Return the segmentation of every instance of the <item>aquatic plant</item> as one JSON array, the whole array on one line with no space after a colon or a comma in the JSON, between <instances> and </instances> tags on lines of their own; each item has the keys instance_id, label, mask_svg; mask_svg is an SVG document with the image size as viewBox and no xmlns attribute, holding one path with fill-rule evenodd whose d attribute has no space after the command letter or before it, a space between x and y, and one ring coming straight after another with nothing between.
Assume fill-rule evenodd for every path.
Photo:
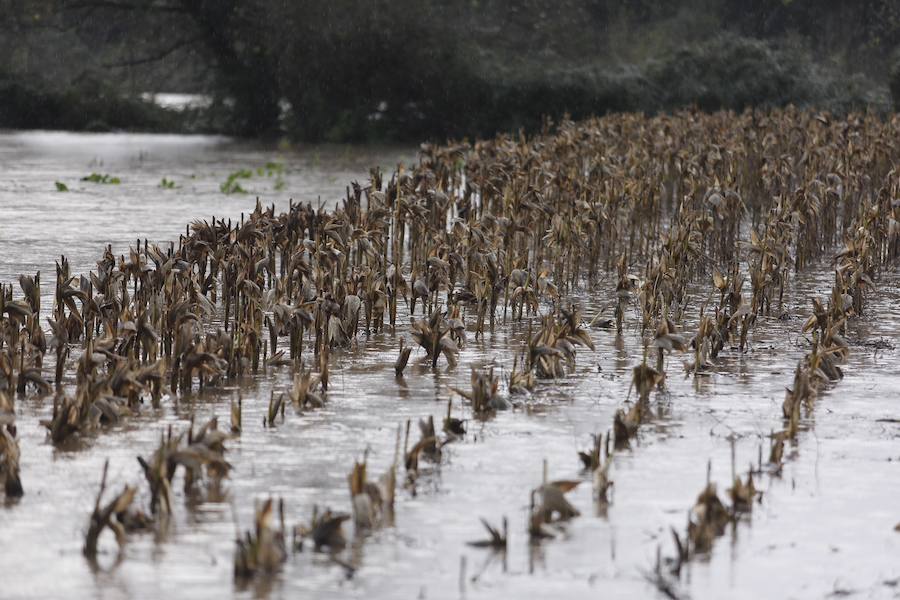
<instances>
[{"instance_id":1,"label":"aquatic plant","mask_svg":"<svg viewBox=\"0 0 900 600\"><path fill-rule=\"evenodd\" d=\"M121 178L107 174L101 174L95 172L81 178L81 181L91 183L102 184L117 185L121 183Z\"/></svg>"},{"instance_id":2,"label":"aquatic plant","mask_svg":"<svg viewBox=\"0 0 900 600\"><path fill-rule=\"evenodd\" d=\"M241 179L248 179L253 176L253 172L248 169L240 169L229 174L225 181L220 186L220 191L224 194L246 194L247 192L241 185L239 181Z\"/></svg>"},{"instance_id":3,"label":"aquatic plant","mask_svg":"<svg viewBox=\"0 0 900 600\"><path fill-rule=\"evenodd\" d=\"M265 165L257 167L256 169L244 168L231 172L220 186L220 191L224 194L245 194L249 192L241 185L240 180L246 180L256 177L265 177L270 179L274 179L274 190L279 191L286 187L286 183L284 179L284 165L276 162L267 162ZM174 187L174 183L168 182L173 184L169 187ZM165 185L166 180L162 179Z\"/></svg>"}]
</instances>

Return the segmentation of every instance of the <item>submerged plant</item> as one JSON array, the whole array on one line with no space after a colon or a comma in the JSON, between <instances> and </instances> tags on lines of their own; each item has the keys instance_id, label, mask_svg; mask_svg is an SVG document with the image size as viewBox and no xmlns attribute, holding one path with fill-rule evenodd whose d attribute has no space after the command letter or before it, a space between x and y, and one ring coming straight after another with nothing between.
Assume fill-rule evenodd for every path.
<instances>
[{"instance_id":1,"label":"submerged plant","mask_svg":"<svg viewBox=\"0 0 900 600\"><path fill-rule=\"evenodd\" d=\"M580 512L571 504L565 496L566 493L576 488L580 482L576 480L565 480L547 481L547 464L545 459L544 466L543 484L531 491L530 497L529 520L528 531L532 541L537 541L543 538L553 537L553 532L548 526L567 521L574 517L579 516Z\"/></svg>"},{"instance_id":2,"label":"submerged plant","mask_svg":"<svg viewBox=\"0 0 900 600\"><path fill-rule=\"evenodd\" d=\"M426 352L427 357L431 360L432 366L436 367L438 359L442 354L450 367L454 367L457 363L459 349L457 345L449 335L450 329L445 322L442 314L438 311L434 311L428 320L422 319L412 323L410 333L413 338Z\"/></svg>"},{"instance_id":3,"label":"submerged plant","mask_svg":"<svg viewBox=\"0 0 900 600\"><path fill-rule=\"evenodd\" d=\"M117 185L121 183L121 179L118 177L112 176L108 174L92 173L91 174L81 178L81 181L99 184L106 184Z\"/></svg>"},{"instance_id":4,"label":"submerged plant","mask_svg":"<svg viewBox=\"0 0 900 600\"><path fill-rule=\"evenodd\" d=\"M490 411L503 410L509 408L509 402L499 395L499 378L494 375L493 367L479 371L473 367L471 371L471 391L465 391L454 387L453 390L469 401L475 414L483 414Z\"/></svg>"},{"instance_id":5,"label":"submerged plant","mask_svg":"<svg viewBox=\"0 0 900 600\"><path fill-rule=\"evenodd\" d=\"M395 489L396 485L396 464L392 464L384 474L376 481L369 481L367 477L367 455L364 455L363 462L354 463L354 467L348 478L354 521L357 531L372 529L393 522Z\"/></svg>"},{"instance_id":6,"label":"submerged plant","mask_svg":"<svg viewBox=\"0 0 900 600\"><path fill-rule=\"evenodd\" d=\"M325 549L332 553L341 551L346 545L347 540L342 527L343 523L351 519L351 515L344 513L336 513L327 508L321 515L318 510L318 506L314 506L312 517L308 525L299 525L294 528L293 537L293 545L296 550L302 550L304 540L312 539L315 551L321 551Z\"/></svg>"},{"instance_id":7,"label":"submerged plant","mask_svg":"<svg viewBox=\"0 0 900 600\"><path fill-rule=\"evenodd\" d=\"M225 181L220 186L220 191L224 194L246 194L247 192L240 184L240 179L248 179L253 177L253 172L248 169L240 169L229 174Z\"/></svg>"},{"instance_id":8,"label":"submerged plant","mask_svg":"<svg viewBox=\"0 0 900 600\"><path fill-rule=\"evenodd\" d=\"M254 530L246 532L236 540L234 559L234 579L242 579L265 573L271 574L278 571L287 558L287 553L284 522L284 501L279 499L278 506L280 529L275 529L273 523L274 502L270 497L256 508Z\"/></svg>"},{"instance_id":9,"label":"submerged plant","mask_svg":"<svg viewBox=\"0 0 900 600\"><path fill-rule=\"evenodd\" d=\"M106 504L102 504L102 498L106 488L106 482L109 464L107 460L104 464L100 487L93 510L91 514L83 548L83 554L91 560L96 558L100 536L106 528L113 531L120 549L125 544L127 532L136 530L145 529L151 520L142 513L131 509L136 493L136 487L125 486L122 491Z\"/></svg>"}]
</instances>

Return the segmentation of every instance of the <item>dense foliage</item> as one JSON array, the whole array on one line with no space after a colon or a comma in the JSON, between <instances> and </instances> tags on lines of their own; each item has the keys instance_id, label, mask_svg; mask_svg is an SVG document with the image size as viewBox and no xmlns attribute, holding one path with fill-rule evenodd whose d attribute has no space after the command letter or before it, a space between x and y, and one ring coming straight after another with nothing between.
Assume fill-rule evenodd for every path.
<instances>
[{"instance_id":1,"label":"dense foliage","mask_svg":"<svg viewBox=\"0 0 900 600\"><path fill-rule=\"evenodd\" d=\"M303 140L416 139L481 135L539 126L541 116L583 116L621 110L660 111L693 104L708 110L794 103L841 111L868 106L887 109L889 89L899 92L889 56L900 41L900 10L893 1L733 0L628 0L517 0L392 0L306 0L288 3L272 0L132 0L112 3L93 0L24 0L0 5L0 48L9 58L4 86L17 92L0 97L0 126L165 128L152 113L128 117L136 105L81 107L80 88L70 84L86 76L117 93L100 95L104 100L151 91L206 93L216 97L213 110L190 126L247 135L284 134ZM75 118L61 118L59 101L74 107ZM23 88L34 93L40 102L22 102Z\"/></svg>"}]
</instances>

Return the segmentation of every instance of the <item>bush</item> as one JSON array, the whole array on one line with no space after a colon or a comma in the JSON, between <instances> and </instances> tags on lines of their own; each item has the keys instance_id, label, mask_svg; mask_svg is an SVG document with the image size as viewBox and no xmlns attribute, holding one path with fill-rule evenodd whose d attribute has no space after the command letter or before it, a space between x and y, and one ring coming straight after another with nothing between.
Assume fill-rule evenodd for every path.
<instances>
[{"instance_id":1,"label":"bush","mask_svg":"<svg viewBox=\"0 0 900 600\"><path fill-rule=\"evenodd\" d=\"M56 129L90 131L131 130L151 131L180 130L185 128L185 116L141 100L122 97L103 84L86 77L64 91L54 91L43 85L24 81L14 76L0 73L0 127L30 129Z\"/></svg>"},{"instance_id":2,"label":"bush","mask_svg":"<svg viewBox=\"0 0 900 600\"><path fill-rule=\"evenodd\" d=\"M883 111L887 106L886 90L859 73L849 77L816 63L807 53L793 48L781 47L760 40L722 35L702 44L683 49L665 61L650 63L646 70L648 78L657 90L656 108L666 110L688 105L695 105L705 111L724 109L741 110L752 107L771 107L788 105L813 106L841 113L873 107Z\"/></svg>"},{"instance_id":3,"label":"bush","mask_svg":"<svg viewBox=\"0 0 900 600\"><path fill-rule=\"evenodd\" d=\"M762 41L730 36L720 36L704 44L683 49L661 63L648 65L649 76L659 93L658 102L661 108L671 108L693 104L704 110L732 109L739 110L755 106L779 106L789 103L807 103L813 94L803 68L809 66L788 53L778 52Z\"/></svg>"},{"instance_id":4,"label":"bush","mask_svg":"<svg viewBox=\"0 0 900 600\"><path fill-rule=\"evenodd\" d=\"M468 112L468 129L483 135L490 135L498 131L514 131L520 128L533 131L539 129L543 115L558 118L566 114L576 119L611 112L642 109L650 92L649 84L638 69L607 69L596 67L527 70L506 78L490 80L485 76L479 77L477 86L482 90L480 106Z\"/></svg>"}]
</instances>

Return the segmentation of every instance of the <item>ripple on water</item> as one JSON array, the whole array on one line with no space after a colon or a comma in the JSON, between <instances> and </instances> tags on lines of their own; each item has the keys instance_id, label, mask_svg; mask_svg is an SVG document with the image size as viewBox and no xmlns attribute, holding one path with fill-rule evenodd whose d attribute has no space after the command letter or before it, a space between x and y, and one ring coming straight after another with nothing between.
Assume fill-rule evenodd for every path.
<instances>
[{"instance_id":1,"label":"ripple on water","mask_svg":"<svg viewBox=\"0 0 900 600\"><path fill-rule=\"evenodd\" d=\"M760 319L746 355L727 350L711 375L695 379L683 376L678 357L668 357L667 393L654 396L654 416L632 447L615 458L613 502L604 517L593 514L589 483L572 491L571 500L583 513L555 540L530 548L524 535L529 490L540 481L545 459L552 477L578 477L576 450L587 447L591 433L606 431L628 395L631 368L642 359L642 341L637 331L592 330L596 351L579 349L576 372L562 382L540 384L518 407L487 420L470 420L467 440L446 446L444 463L398 497L396 526L356 541L348 551L362 566L353 578L325 556L306 552L290 557L281 576L237 587L231 579L234 532L251 525L254 502L273 494L285 497L289 525L309 519L313 505L349 510L346 473L367 448L372 473L381 473L393 459L397 428L408 419L444 415L451 387L469 387L469 365L493 365L505 375L527 331L527 323L502 325L478 342L471 334L456 369L431 369L417 348L402 381L392 374L399 332L360 337L358 348L335 353L327 408L299 415L291 411L271 429L263 426L270 394L290 387L289 370L275 367L240 385L244 401L244 432L227 446L234 469L222 501L194 504L176 483L175 513L161 533L132 536L119 563L111 540L102 544L99 568L92 569L79 552L104 461L109 459L112 488L141 481L136 455L149 456L166 427L184 428L192 412L199 422L215 414L226 420L237 385L172 402L116 430L82 440L73 450L54 450L38 423L53 411L50 398L19 403L24 498L0 509L0 547L5 548L0 565L3 594L12 597L52 597L64 587L70 597L271 597L459 598L460 558L466 557L466 597L644 597L655 593L639 572L654 562L657 543L668 543L668 527L680 527L706 477L706 461L712 458L712 477L723 484L730 478L730 435L738 434L737 465L754 462L765 435L781 426L778 407L805 345L797 337L811 294L827 295L833 276L826 264L797 277L785 295L790 320ZM92 268L107 242L119 254L137 237L158 241L174 239L193 218L233 217L252 208L253 196L222 196L217 188L231 170L278 157L289 170L285 193L259 189L281 209L294 199L335 201L343 195L344 182L364 177L371 163L393 164L412 155L404 149L321 148L290 154L207 137L40 134L0 134L0 155L17 186L0 188L0 281L12 282L19 273L40 270L51 281L54 261L65 252L76 274ZM863 587L868 596L889 596L893 588L878 583L898 576L899 534L893 532L900 489L900 427L875 419L897 415L889 390L898 389L897 350L854 346L843 383L820 399L816 412L804 421L803 441L780 479L763 478L764 501L748 526L742 523L730 535L735 543L717 543L708 561L690 564L689 588L697 597L824 596L835 589ZM850 324L851 340L896 339L900 310L896 273L888 273L871 305L871 315ZM504 562L464 543L484 536L478 516L497 524L505 514L510 522L510 549ZM89 186L76 180L94 169L123 177L123 186ZM614 292L606 284L581 298L590 315ZM57 178L73 183L68 195L51 191ZM184 187L175 191L156 187L164 175ZM46 313L53 304L46 285L42 302Z\"/></svg>"}]
</instances>

